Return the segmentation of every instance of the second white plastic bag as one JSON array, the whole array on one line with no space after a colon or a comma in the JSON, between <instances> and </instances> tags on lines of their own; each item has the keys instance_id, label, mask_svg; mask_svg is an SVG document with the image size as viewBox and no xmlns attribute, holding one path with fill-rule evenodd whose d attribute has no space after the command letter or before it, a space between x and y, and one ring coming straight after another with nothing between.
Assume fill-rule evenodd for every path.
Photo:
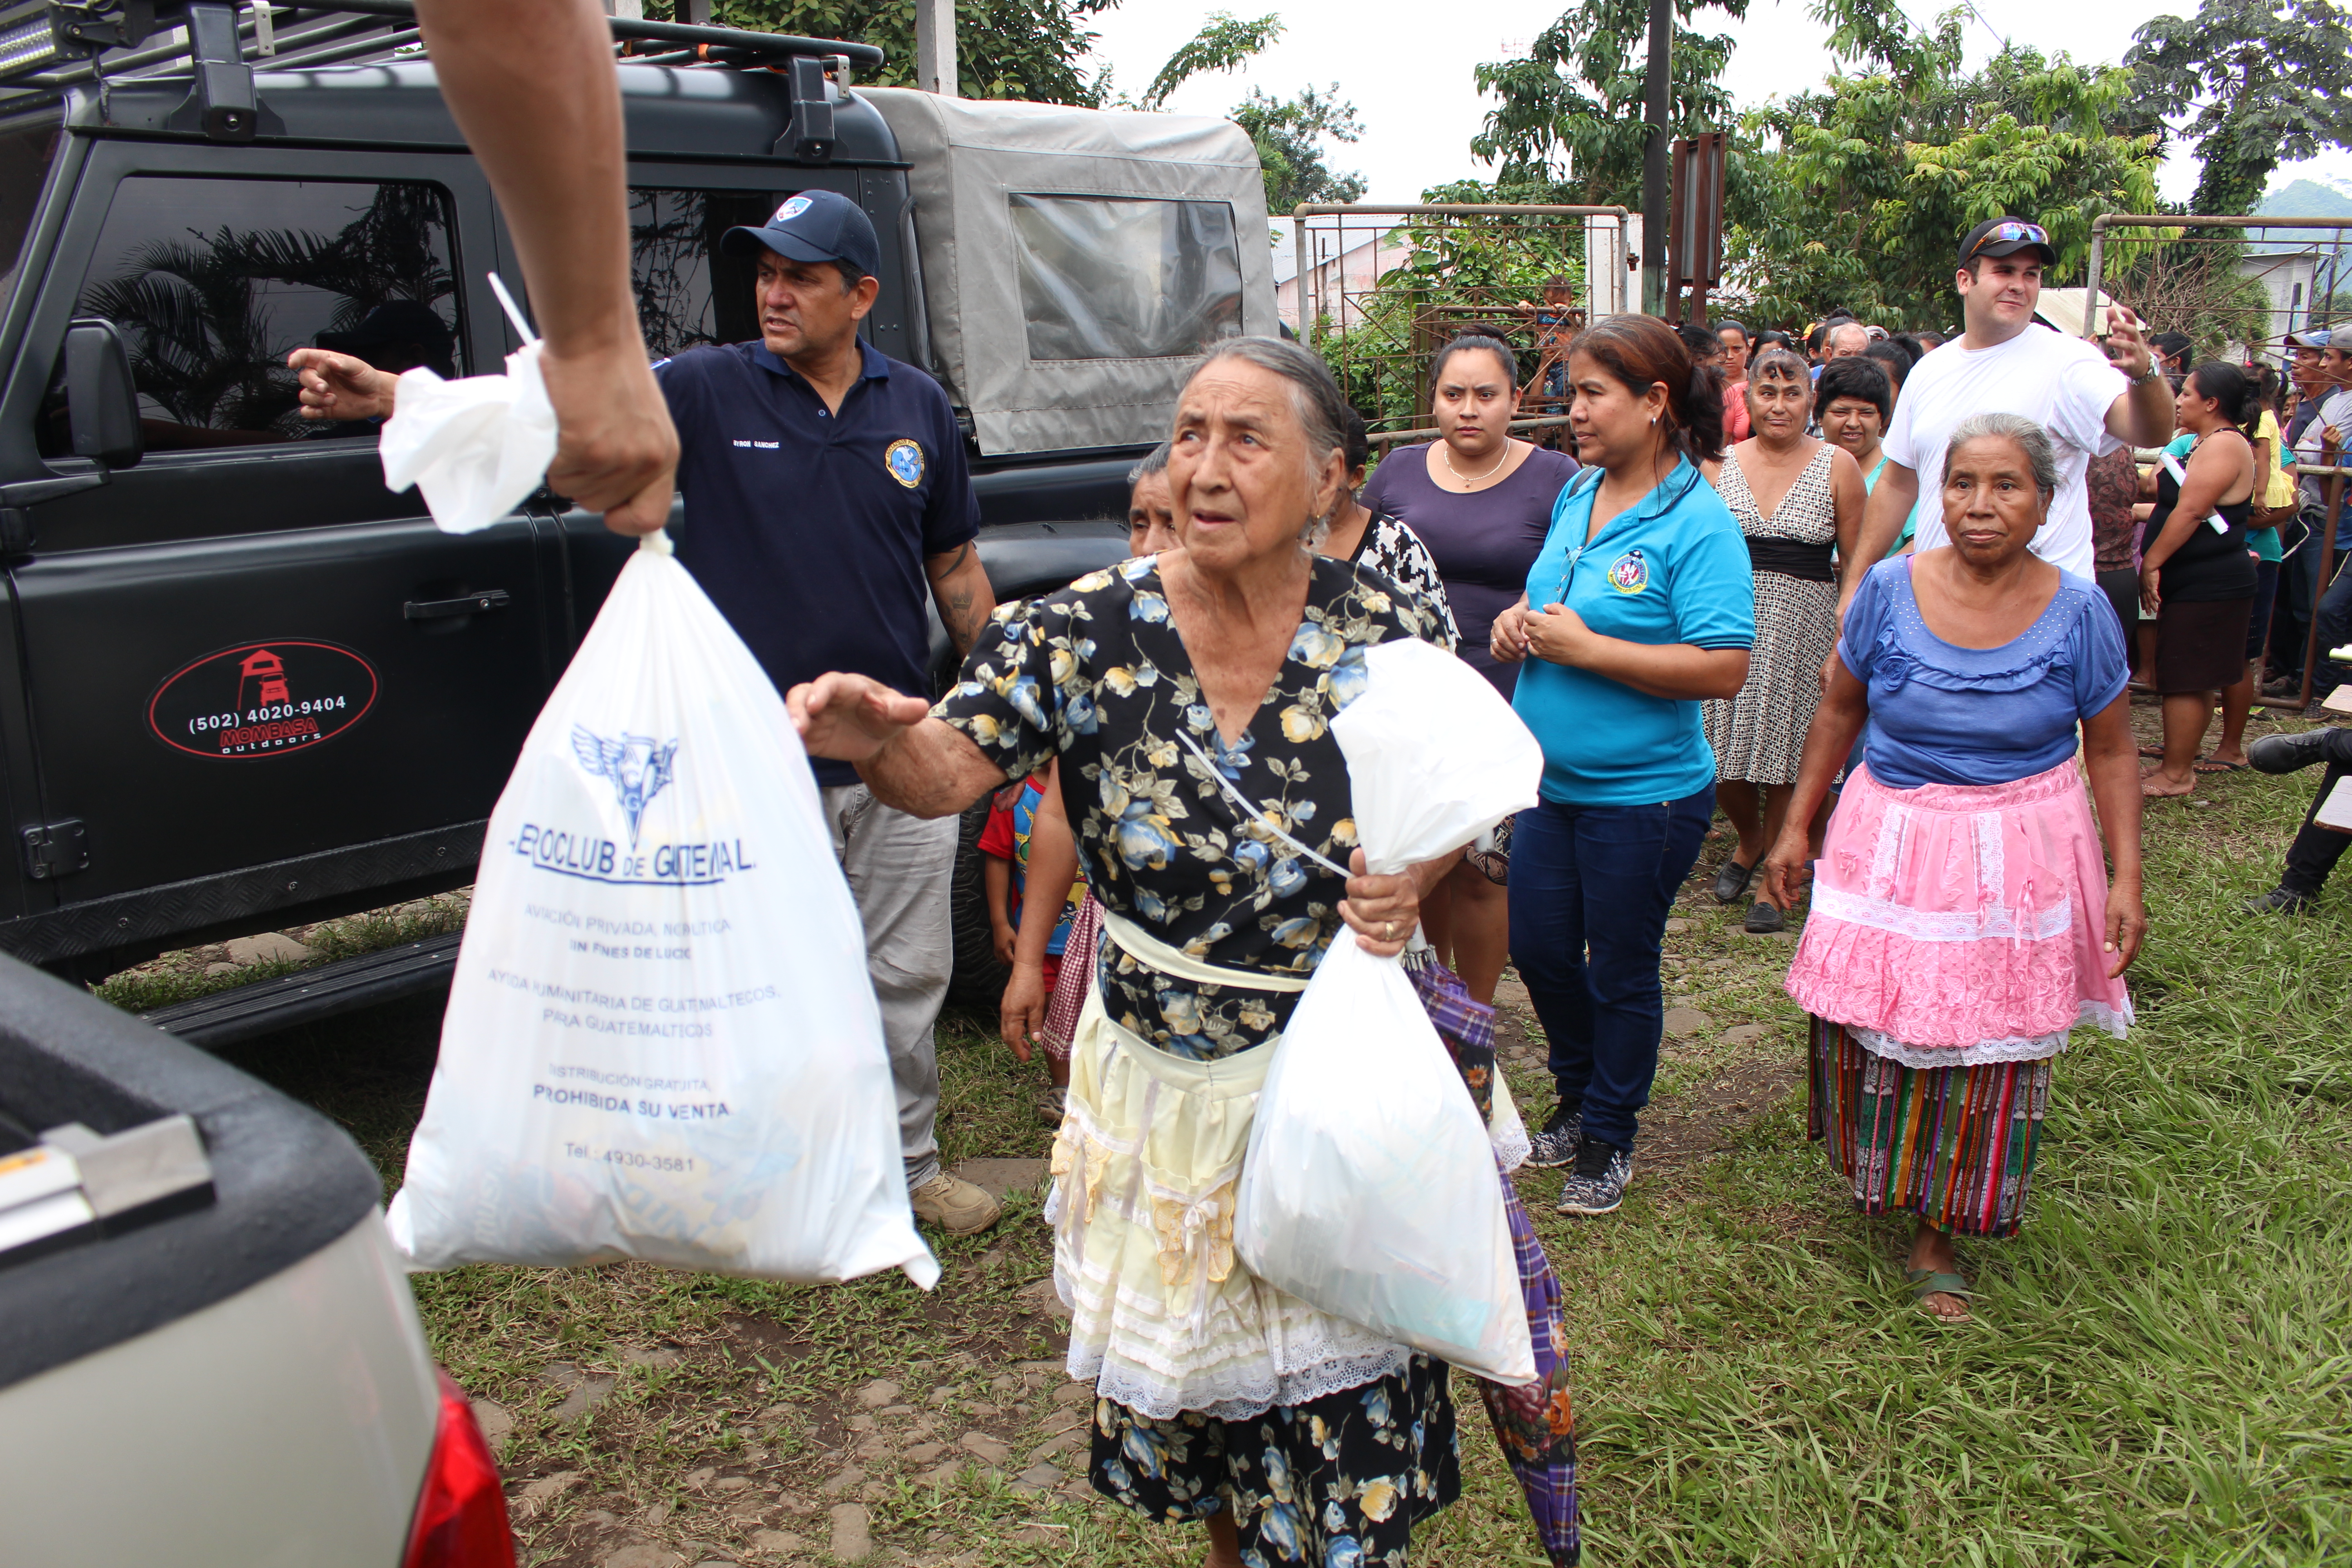
<instances>
[{"instance_id":1,"label":"second white plastic bag","mask_svg":"<svg viewBox=\"0 0 2352 1568\"><path fill-rule=\"evenodd\" d=\"M1489 1134L1398 959L1374 956L1346 929L1338 933L1286 1025L1259 1096L1237 1200L1235 1250L1254 1274L1312 1305L1502 1384L1533 1380L1534 1356ZM1348 762L1353 809L1369 870L1391 874L1463 846L1536 800L1543 760L1533 737L1482 677L1440 649L1414 641L1379 645L1364 654L1365 689L1331 723Z\"/></svg>"},{"instance_id":2,"label":"second white plastic bag","mask_svg":"<svg viewBox=\"0 0 2352 1568\"><path fill-rule=\"evenodd\" d=\"M656 541L633 556L533 729L490 820L427 1101L388 1221L395 1242L422 1268L480 1261L571 1266L632 1258L677 1267L798 1280L843 1280L896 1266L927 1289L940 1270L913 1225L900 1156L895 1092L856 906L833 852L812 772L774 686L710 601Z\"/></svg>"}]
</instances>

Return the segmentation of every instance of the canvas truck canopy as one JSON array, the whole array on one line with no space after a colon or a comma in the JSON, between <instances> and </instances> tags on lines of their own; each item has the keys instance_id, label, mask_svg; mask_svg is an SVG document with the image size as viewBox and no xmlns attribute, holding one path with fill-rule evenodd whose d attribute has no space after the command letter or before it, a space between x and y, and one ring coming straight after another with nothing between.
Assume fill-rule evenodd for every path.
<instances>
[{"instance_id":1,"label":"canvas truck canopy","mask_svg":"<svg viewBox=\"0 0 2352 1568\"><path fill-rule=\"evenodd\" d=\"M1198 117L1101 111L1053 105L950 99L908 89L857 89L888 122L908 163L932 367L971 416L982 453L999 456L1164 439L1181 384L1202 350L1220 337L1276 334L1275 290L1259 163L1251 139L1231 121Z\"/></svg>"}]
</instances>

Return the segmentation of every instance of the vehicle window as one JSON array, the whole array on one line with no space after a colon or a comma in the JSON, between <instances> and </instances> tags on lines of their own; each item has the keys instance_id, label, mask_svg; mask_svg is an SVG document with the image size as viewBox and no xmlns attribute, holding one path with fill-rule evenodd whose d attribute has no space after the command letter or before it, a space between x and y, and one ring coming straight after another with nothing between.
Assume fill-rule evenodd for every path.
<instances>
[{"instance_id":1,"label":"vehicle window","mask_svg":"<svg viewBox=\"0 0 2352 1568\"><path fill-rule=\"evenodd\" d=\"M375 439L377 421L318 423L300 418L290 352L314 346L349 353L392 373L425 365L447 377L465 374L448 197L438 186L409 182L373 184L136 176L121 182L109 209L77 309L112 321L127 342L151 451L326 438Z\"/></svg>"},{"instance_id":2,"label":"vehicle window","mask_svg":"<svg viewBox=\"0 0 2352 1568\"><path fill-rule=\"evenodd\" d=\"M0 301L6 300L21 264L23 246L60 135L58 114L55 111L35 121L19 121L0 126L0 262L6 269L0 272Z\"/></svg>"},{"instance_id":3,"label":"vehicle window","mask_svg":"<svg viewBox=\"0 0 2352 1568\"><path fill-rule=\"evenodd\" d=\"M759 335L753 293L756 268L753 260L720 255L718 241L730 226L762 225L782 197L761 193L635 188L629 193L633 272L641 328L649 352L658 360L699 345L744 342Z\"/></svg>"},{"instance_id":4,"label":"vehicle window","mask_svg":"<svg viewBox=\"0 0 2352 1568\"><path fill-rule=\"evenodd\" d=\"M1039 361L1188 356L1241 331L1241 271L1233 211L1225 203L1014 194L1010 199L1030 359Z\"/></svg>"}]
</instances>

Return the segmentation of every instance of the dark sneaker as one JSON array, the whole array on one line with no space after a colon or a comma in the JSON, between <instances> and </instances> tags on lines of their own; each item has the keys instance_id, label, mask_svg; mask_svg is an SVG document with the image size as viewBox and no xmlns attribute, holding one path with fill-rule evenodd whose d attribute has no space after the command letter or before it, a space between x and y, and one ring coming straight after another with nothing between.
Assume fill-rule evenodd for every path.
<instances>
[{"instance_id":1,"label":"dark sneaker","mask_svg":"<svg viewBox=\"0 0 2352 1568\"><path fill-rule=\"evenodd\" d=\"M1782 932L1785 923L1783 912L1759 898L1752 903L1743 921L1743 930L1748 933L1768 934Z\"/></svg>"},{"instance_id":2,"label":"dark sneaker","mask_svg":"<svg viewBox=\"0 0 2352 1568\"><path fill-rule=\"evenodd\" d=\"M2246 758L2252 767L2266 773L2282 774L2295 772L2326 760L2331 730L2320 729L2295 734L2263 736L2247 744Z\"/></svg>"},{"instance_id":3,"label":"dark sneaker","mask_svg":"<svg viewBox=\"0 0 2352 1568\"><path fill-rule=\"evenodd\" d=\"M1524 1163L1538 1168L1553 1168L1567 1164L1575 1158L1581 1135L1580 1109L1572 1109L1564 1103L1556 1107L1549 1121L1530 1136L1530 1152Z\"/></svg>"},{"instance_id":4,"label":"dark sneaker","mask_svg":"<svg viewBox=\"0 0 2352 1568\"><path fill-rule=\"evenodd\" d=\"M2309 912L2314 902L2312 899L2280 887L2261 895L2245 900L2243 908L2250 914L2271 914L2301 915Z\"/></svg>"},{"instance_id":5,"label":"dark sneaker","mask_svg":"<svg viewBox=\"0 0 2352 1568\"><path fill-rule=\"evenodd\" d=\"M1608 1214L1618 1208L1634 1171L1631 1151L1588 1138L1580 1143L1576 1154L1575 1170L1564 1184L1558 1213L1591 1216Z\"/></svg>"},{"instance_id":6,"label":"dark sneaker","mask_svg":"<svg viewBox=\"0 0 2352 1568\"><path fill-rule=\"evenodd\" d=\"M1719 904L1729 904L1737 901L1747 891L1756 868L1740 866L1735 858L1727 858L1717 874L1712 887L1713 897Z\"/></svg>"}]
</instances>

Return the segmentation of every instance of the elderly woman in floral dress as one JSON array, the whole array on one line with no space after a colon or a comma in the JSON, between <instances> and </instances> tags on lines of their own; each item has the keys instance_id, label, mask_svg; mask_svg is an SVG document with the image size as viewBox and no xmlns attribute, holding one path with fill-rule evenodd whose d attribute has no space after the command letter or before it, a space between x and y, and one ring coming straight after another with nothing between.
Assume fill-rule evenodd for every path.
<instances>
[{"instance_id":1,"label":"elderly woman in floral dress","mask_svg":"<svg viewBox=\"0 0 2352 1568\"><path fill-rule=\"evenodd\" d=\"M1156 1520L1206 1523L1213 1565L1404 1563L1412 1528L1459 1491L1454 1422L1444 1366L1257 1281L1234 1256L1231 1216L1241 1163L1270 1050L1328 943L1351 939L1383 955L1401 951L1417 921L1420 897L1454 857L1388 877L1361 872L1346 764L1328 723L1363 684L1362 649L1433 630L1422 610L1387 578L1311 552L1343 488L1342 403L1321 363L1292 343L1238 338L1213 349L1181 396L1168 469L1181 548L1091 574L1054 595L1000 608L955 688L933 710L856 675L829 674L787 696L812 752L854 761L877 797L919 815L942 816L1056 757L1066 808L1108 936L1074 1046L1067 1114L1054 1149L1056 1285L1073 1310L1069 1372L1097 1385L1091 1472L1097 1489ZM1359 869L1343 882L1296 850L1293 842ZM1246 816L1231 805L1227 782L1254 804Z\"/></svg>"}]
</instances>

